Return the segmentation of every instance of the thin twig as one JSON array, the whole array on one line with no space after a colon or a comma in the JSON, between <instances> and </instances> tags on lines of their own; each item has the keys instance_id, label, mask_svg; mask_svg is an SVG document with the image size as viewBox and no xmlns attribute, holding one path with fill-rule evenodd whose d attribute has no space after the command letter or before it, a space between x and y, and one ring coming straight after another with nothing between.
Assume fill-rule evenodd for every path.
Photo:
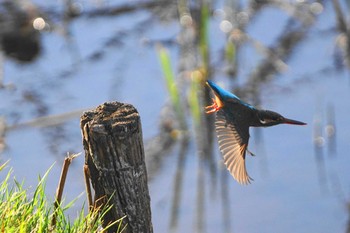
<instances>
[{"instance_id":1,"label":"thin twig","mask_svg":"<svg viewBox=\"0 0 350 233\"><path fill-rule=\"evenodd\" d=\"M61 203L64 187L68 171L70 165L73 159L80 155L82 153L78 153L76 154L68 155L65 159L63 165L59 182L58 187L56 193L56 199L54 205L54 211L51 223L51 227L54 228L56 224L57 211Z\"/></svg>"},{"instance_id":2,"label":"thin twig","mask_svg":"<svg viewBox=\"0 0 350 233\"><path fill-rule=\"evenodd\" d=\"M92 196L90 182L90 176L88 166L86 163L83 168L84 170L84 175L85 185L87 197L89 209L90 212L93 208Z\"/></svg>"}]
</instances>

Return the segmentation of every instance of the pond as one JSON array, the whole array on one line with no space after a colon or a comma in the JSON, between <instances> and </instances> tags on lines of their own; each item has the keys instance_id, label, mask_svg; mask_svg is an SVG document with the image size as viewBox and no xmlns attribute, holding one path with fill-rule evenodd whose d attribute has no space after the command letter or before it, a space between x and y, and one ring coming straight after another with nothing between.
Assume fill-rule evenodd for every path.
<instances>
[{"instance_id":1,"label":"pond","mask_svg":"<svg viewBox=\"0 0 350 233\"><path fill-rule=\"evenodd\" d=\"M3 49L1 62L0 119L6 130L0 130L0 163L8 160L14 176L29 187L36 185L39 174L43 174L54 164L48 178L47 192L53 197L57 185L62 163L66 154L83 152L79 120L82 112L108 101L117 101L133 104L140 113L146 154L154 232L345 232L349 227L349 150L350 128L348 116L350 110L349 51L345 43L349 39L339 25L339 13L335 9L336 1L215 1L208 4L204 1L146 1L48 1L36 0L15 6L22 10L16 13L3 2L0 9L6 17L1 17ZM251 128L249 149L257 156L247 156L247 170L254 180L249 186L241 186L232 177L223 164L215 135L213 118L204 114L204 106L211 101L204 83L206 79L211 79L253 105L278 112L287 117L305 122L308 126L281 125L269 128ZM18 30L16 14L27 14L30 30L35 30L30 36L38 46L31 56L26 53L22 55L6 50L4 40L11 30ZM84 154L75 159L70 168L64 193L67 203L80 195L75 205L77 211L85 201L83 172ZM31 22L39 17L44 23L42 28L31 29ZM343 13L349 12L349 3L341 0L339 6ZM76 213L72 209L68 214L73 218ZM174 77L174 84L164 76ZM349 31L350 26L348 17L345 22ZM170 61L171 70L163 64ZM176 85L176 91L168 89L172 85Z\"/></svg>"}]
</instances>

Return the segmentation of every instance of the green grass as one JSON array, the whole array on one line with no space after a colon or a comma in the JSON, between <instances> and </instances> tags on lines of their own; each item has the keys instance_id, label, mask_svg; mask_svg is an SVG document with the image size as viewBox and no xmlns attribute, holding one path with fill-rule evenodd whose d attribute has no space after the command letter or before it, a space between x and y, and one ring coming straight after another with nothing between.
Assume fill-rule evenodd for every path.
<instances>
[{"instance_id":1,"label":"green grass","mask_svg":"<svg viewBox=\"0 0 350 233\"><path fill-rule=\"evenodd\" d=\"M228 40L226 45L225 52L225 57L227 61L231 64L232 64L235 62L236 56L235 58L236 54L236 47L234 43L235 42L233 42L229 40Z\"/></svg>"},{"instance_id":2,"label":"green grass","mask_svg":"<svg viewBox=\"0 0 350 233\"><path fill-rule=\"evenodd\" d=\"M204 2L201 9L201 17L199 33L199 48L202 59L202 65L207 73L209 69L209 27L210 13L210 9L208 3Z\"/></svg>"},{"instance_id":3,"label":"green grass","mask_svg":"<svg viewBox=\"0 0 350 233\"><path fill-rule=\"evenodd\" d=\"M187 129L187 125L185 119L183 106L182 106L180 98L180 93L175 80L175 76L172 68L171 63L170 57L167 50L163 47L162 46L158 46L158 55L162 70L163 74L169 94L174 110L177 115L178 120L180 125L180 128L183 130Z\"/></svg>"},{"instance_id":4,"label":"green grass","mask_svg":"<svg viewBox=\"0 0 350 233\"><path fill-rule=\"evenodd\" d=\"M204 100L205 80L210 78L210 61L209 38L209 23L211 14L210 3L204 2L201 7L200 18L198 24L198 41L196 41L199 58L198 66L186 73L187 80L181 80L181 82L176 80L181 78L177 76L172 67L170 56L167 49L160 45L157 46L157 53L163 75L168 91L171 103L176 114L181 130L188 130L186 118L188 111L191 115L192 121L197 129L202 125L201 119L204 113L204 104L206 101ZM186 14L190 14L190 11L188 7L188 1L178 1L178 9L180 17ZM190 84L181 88L186 90L179 90L178 83ZM187 98L187 104L185 101L181 101L182 94L185 94Z\"/></svg>"},{"instance_id":5,"label":"green grass","mask_svg":"<svg viewBox=\"0 0 350 233\"><path fill-rule=\"evenodd\" d=\"M193 119L193 121L196 127L199 127L201 122L201 112L202 110L200 102L200 94L202 87L202 75L200 71L194 71L192 73L190 90L188 96L188 101L190 109L191 114Z\"/></svg>"},{"instance_id":6,"label":"green grass","mask_svg":"<svg viewBox=\"0 0 350 233\"><path fill-rule=\"evenodd\" d=\"M54 203L49 201L45 193L45 182L50 169L45 173L43 177L39 177L39 180L34 192L23 188L23 183L20 183L11 177L12 171L9 169L5 178L0 185L0 232L10 233L15 232L23 233L32 232L39 233L43 232L72 233L95 232L104 232L101 227L103 215L109 210L105 209L99 214L97 209L85 215L84 206L77 215L76 219L72 221L65 215L65 211L73 206L74 201L63 207L61 206L55 210L54 207ZM56 222L55 227L51 225L53 215L56 210ZM5 172L4 169L6 164L0 165L0 172ZM112 224L119 224L120 228L122 220L119 220Z\"/></svg>"}]
</instances>

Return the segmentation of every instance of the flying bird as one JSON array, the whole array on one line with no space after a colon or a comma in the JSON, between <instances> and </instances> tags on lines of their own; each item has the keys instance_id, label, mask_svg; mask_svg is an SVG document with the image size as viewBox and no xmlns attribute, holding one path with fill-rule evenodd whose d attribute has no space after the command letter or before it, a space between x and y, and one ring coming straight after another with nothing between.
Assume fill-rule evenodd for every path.
<instances>
[{"instance_id":1,"label":"flying bird","mask_svg":"<svg viewBox=\"0 0 350 233\"><path fill-rule=\"evenodd\" d=\"M232 93L225 90L210 80L207 80L206 84L210 87L214 94L213 103L212 105L206 107L206 113L216 113L215 126L218 140L219 148L223 156L224 163L231 174L238 183L248 185L253 179L248 175L245 163L246 153L247 152L252 155L255 155L248 150L249 132L249 127L266 127L281 124L306 125L306 123L286 118L278 113L268 110L260 110L245 102Z\"/></svg>"}]
</instances>

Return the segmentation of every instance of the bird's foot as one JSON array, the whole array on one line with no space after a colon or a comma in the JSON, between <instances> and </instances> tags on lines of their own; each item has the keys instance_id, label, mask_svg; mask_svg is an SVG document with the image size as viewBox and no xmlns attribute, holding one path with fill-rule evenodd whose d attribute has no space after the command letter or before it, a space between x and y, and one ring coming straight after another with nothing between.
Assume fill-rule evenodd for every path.
<instances>
[{"instance_id":1,"label":"bird's foot","mask_svg":"<svg viewBox=\"0 0 350 233\"><path fill-rule=\"evenodd\" d=\"M220 107L219 107L215 100L216 99L211 99L213 100L213 104L209 106L207 106L205 107L207 115L208 114L213 113L218 111L222 108Z\"/></svg>"},{"instance_id":2,"label":"bird's foot","mask_svg":"<svg viewBox=\"0 0 350 233\"><path fill-rule=\"evenodd\" d=\"M256 155L247 149L246 151L252 156L256 156Z\"/></svg>"}]
</instances>

